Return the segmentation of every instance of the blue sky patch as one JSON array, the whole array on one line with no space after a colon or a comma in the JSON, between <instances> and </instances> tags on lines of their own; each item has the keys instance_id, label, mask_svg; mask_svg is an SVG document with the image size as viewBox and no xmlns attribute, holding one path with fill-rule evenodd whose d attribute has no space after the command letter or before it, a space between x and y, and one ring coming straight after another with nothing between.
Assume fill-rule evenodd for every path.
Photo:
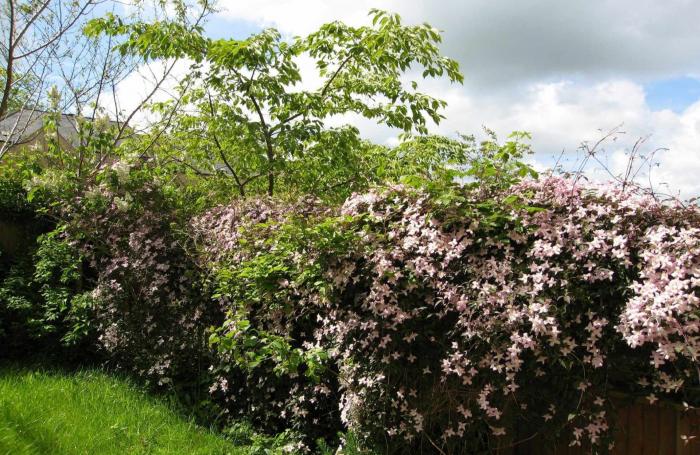
<instances>
[{"instance_id":1,"label":"blue sky patch","mask_svg":"<svg viewBox=\"0 0 700 455\"><path fill-rule=\"evenodd\" d=\"M692 104L700 100L700 79L688 77L677 78L660 80L649 83L644 86L646 94L646 99L648 104L652 110L656 110L669 109L679 114Z\"/></svg>"},{"instance_id":2,"label":"blue sky patch","mask_svg":"<svg viewBox=\"0 0 700 455\"><path fill-rule=\"evenodd\" d=\"M243 20L225 17L219 14L211 16L205 26L205 34L209 37L215 39L226 39L231 38L239 40L246 39L252 34L260 32L261 30L260 26L252 22Z\"/></svg>"}]
</instances>

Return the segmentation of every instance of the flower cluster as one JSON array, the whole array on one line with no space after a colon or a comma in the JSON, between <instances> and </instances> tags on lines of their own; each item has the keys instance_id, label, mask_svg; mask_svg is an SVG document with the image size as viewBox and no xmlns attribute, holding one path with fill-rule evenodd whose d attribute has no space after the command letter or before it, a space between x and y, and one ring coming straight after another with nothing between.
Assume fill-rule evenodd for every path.
<instances>
[{"instance_id":1,"label":"flower cluster","mask_svg":"<svg viewBox=\"0 0 700 455\"><path fill-rule=\"evenodd\" d=\"M347 200L342 213L355 217L359 243L352 254L339 258L326 274L339 292L319 329L320 337L338 346L338 362L344 366L341 377L343 417L347 425L377 443L389 437L392 447L437 444L445 450L459 450L469 432L487 433L486 449L498 447L500 437L517 427L555 425L568 431L572 444L608 445L609 441L609 389L634 379L650 392L680 393L686 385L698 383L697 362L700 277L700 210L665 204L627 188L582 186L568 179L551 178L523 183L508 190L499 208L466 194L463 202L447 207L437 206L431 198L402 189L356 196Z\"/></svg>"},{"instance_id":2,"label":"flower cluster","mask_svg":"<svg viewBox=\"0 0 700 455\"><path fill-rule=\"evenodd\" d=\"M150 185L135 184L132 188L117 184L93 188L91 193L67 207L68 233L79 247L85 260L85 285L92 285L92 296L95 303L92 321L98 331L98 345L112 363L132 371L154 385L169 387L187 385L200 381L208 355L206 332L208 326L222 321L223 313L210 304L202 289L199 269L187 252L191 242L185 235L179 235L175 228L177 221L158 189Z\"/></svg>"}]
</instances>

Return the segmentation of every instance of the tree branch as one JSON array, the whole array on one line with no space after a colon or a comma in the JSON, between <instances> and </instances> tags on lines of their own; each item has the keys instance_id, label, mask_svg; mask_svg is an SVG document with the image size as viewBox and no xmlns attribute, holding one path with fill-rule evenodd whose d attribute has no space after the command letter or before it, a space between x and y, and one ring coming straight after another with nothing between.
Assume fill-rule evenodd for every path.
<instances>
[{"instance_id":1,"label":"tree branch","mask_svg":"<svg viewBox=\"0 0 700 455\"><path fill-rule=\"evenodd\" d=\"M25 58L33 54L42 50L51 45L61 38L67 31L73 27L78 20L86 14L89 6L93 5L93 1L87 1L83 6L66 25L59 27L59 29L52 38L51 38L45 43L31 50L17 56L16 58L19 59Z\"/></svg>"},{"instance_id":2,"label":"tree branch","mask_svg":"<svg viewBox=\"0 0 700 455\"><path fill-rule=\"evenodd\" d=\"M50 4L51 0L46 0L41 6L32 16L27 22L14 40L14 44L11 46L16 46L21 40L34 22L39 18L41 14ZM14 0L9 0L11 12L13 9Z\"/></svg>"},{"instance_id":3,"label":"tree branch","mask_svg":"<svg viewBox=\"0 0 700 455\"><path fill-rule=\"evenodd\" d=\"M254 95L247 90L247 93L251 100L260 120L266 147L266 152L269 168L267 173L268 177L268 188L267 192L269 196L273 196L274 192L275 180L273 167L275 156L273 145L268 127L261 109Z\"/></svg>"},{"instance_id":4,"label":"tree branch","mask_svg":"<svg viewBox=\"0 0 700 455\"><path fill-rule=\"evenodd\" d=\"M336 70L326 82L320 92L321 100L323 101L332 83L337 77L345 66L354 56L351 52L341 63ZM305 111L300 111L293 115L286 118L282 120L270 130L271 133L288 123L303 115L304 115Z\"/></svg>"},{"instance_id":5,"label":"tree branch","mask_svg":"<svg viewBox=\"0 0 700 455\"><path fill-rule=\"evenodd\" d=\"M231 173L239 189L240 196L245 198L245 190L236 172L227 159L222 146L218 138L217 134L213 131L211 131L211 134L220 156L224 163ZM216 116L215 110L211 96L211 95L207 90L207 97L211 115L214 117Z\"/></svg>"}]
</instances>

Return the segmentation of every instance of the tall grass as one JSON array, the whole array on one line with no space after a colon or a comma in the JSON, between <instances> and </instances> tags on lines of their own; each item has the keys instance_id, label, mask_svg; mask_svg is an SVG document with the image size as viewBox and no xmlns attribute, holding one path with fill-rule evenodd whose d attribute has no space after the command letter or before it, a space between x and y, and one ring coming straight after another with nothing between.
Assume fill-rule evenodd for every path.
<instances>
[{"instance_id":1,"label":"tall grass","mask_svg":"<svg viewBox=\"0 0 700 455\"><path fill-rule=\"evenodd\" d=\"M120 454L243 454L248 452L183 418L167 405L145 394L127 382L96 371L87 371L69 374L11 369L0 369L0 454L25 455Z\"/></svg>"}]
</instances>

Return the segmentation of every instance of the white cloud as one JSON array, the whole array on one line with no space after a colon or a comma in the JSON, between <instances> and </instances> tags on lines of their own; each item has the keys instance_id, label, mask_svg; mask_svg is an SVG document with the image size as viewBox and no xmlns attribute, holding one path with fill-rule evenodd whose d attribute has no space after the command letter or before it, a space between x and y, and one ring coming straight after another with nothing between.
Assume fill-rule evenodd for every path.
<instances>
[{"instance_id":1,"label":"white cloud","mask_svg":"<svg viewBox=\"0 0 700 455\"><path fill-rule=\"evenodd\" d=\"M535 160L542 166L553 163L563 151L562 165L569 170L575 170L583 155L577 149L583 141L594 142L619 124L623 133L603 145L599 158L615 174L622 173L627 162L625 152L629 152L640 137L648 137L640 151L648 155L658 148L669 148L656 153L654 161L659 164L651 172L653 185L663 190L686 197L700 195L700 134L700 100L680 114L665 110L652 110L646 102L643 87L628 80L611 80L590 85L568 81L549 83L537 83L522 89L515 89L508 95L495 96L470 94L458 89L438 91L448 100L447 121L434 129L444 134L460 131L467 133L477 132L482 124L493 129L503 138L512 130L524 130L533 133L533 147L536 152ZM592 160L587 169L597 178L607 178L600 165ZM647 173L642 171L638 177L646 181ZM668 184L667 188L660 188L661 183Z\"/></svg>"},{"instance_id":2,"label":"white cloud","mask_svg":"<svg viewBox=\"0 0 700 455\"><path fill-rule=\"evenodd\" d=\"M287 34L307 34L325 22L340 20L353 25L367 23L367 13L373 7L401 13L408 22L428 22L444 31L444 49L447 54L459 60L463 66L468 85L485 85L492 86L551 78L579 76L605 78L634 74L646 78L671 75L700 74L700 42L697 38L697 20L700 16L700 2L689 0L603 0L594 2L550 0L532 0L525 2L513 2L486 0L422 0L406 2L395 0L372 1L366 0L222 0L220 4L223 16L253 22L262 26L275 26Z\"/></svg>"},{"instance_id":3,"label":"white cloud","mask_svg":"<svg viewBox=\"0 0 700 455\"><path fill-rule=\"evenodd\" d=\"M160 102L173 99L178 81L182 79L187 72L191 62L184 60L179 60L157 90L151 95L159 81L161 80L172 63L168 62L155 62L144 64L122 81L116 88L116 99L119 105L115 106L114 100L109 97L103 97L101 103L111 117L124 121L129 115L138 110L129 123L134 127L144 127L156 119L153 115L142 109L138 111L139 106L148 98L150 102Z\"/></svg>"},{"instance_id":4,"label":"white cloud","mask_svg":"<svg viewBox=\"0 0 700 455\"><path fill-rule=\"evenodd\" d=\"M627 127L648 132L651 125L651 113L645 102L643 88L629 81L613 80L590 85L566 81L547 83L537 83L495 96L484 94L475 94L456 88L445 92L448 103L446 114L448 120L438 129L445 134L453 130L474 131L484 124L502 134L512 130L523 130L531 132L537 139L540 151L546 153L558 153L563 149L574 151L581 141L594 139L600 134L600 130L608 130L623 122Z\"/></svg>"},{"instance_id":5,"label":"white cloud","mask_svg":"<svg viewBox=\"0 0 700 455\"><path fill-rule=\"evenodd\" d=\"M336 19L352 25L360 25L366 23L368 11L372 8L391 8L397 5L398 1L342 0L329 1L325 0L293 0L289 1L269 0L243 1L235 0L224 0L220 2L221 16L253 22L263 27L272 26L279 28L283 33L294 35L302 35L312 32L322 24Z\"/></svg>"},{"instance_id":6,"label":"white cloud","mask_svg":"<svg viewBox=\"0 0 700 455\"><path fill-rule=\"evenodd\" d=\"M411 2L355 0L221 0L222 17L264 26L274 26L289 35L310 33L323 23L338 19L353 25L368 24L367 12L373 7L398 12L410 23L426 21L444 31L444 53L459 60L466 77L465 86L450 85L444 81L427 81L421 85L425 91L448 101L447 118L435 131L445 134L478 133L483 125L493 129L502 137L514 130L525 130L533 133L534 161L539 167L548 165L564 150L564 165L573 168L578 156L576 150L582 141L595 141L605 131L621 124L627 133L610 145L602 158L615 173L624 167L625 155L639 136L651 135L644 148L649 151L662 146L670 149L656 154L660 166L653 172L655 185L665 181L672 190L688 197L700 193L700 100L681 113L652 109L646 101L643 84L656 78L670 78L682 75L700 75L700 42L697 38L697 20L700 16L700 2L688 0L602 0L598 2L539 0L524 2L501 2L489 0L420 0ZM355 124L369 137L380 143L393 143L397 133L355 116L348 116L333 123L345 121ZM133 98L143 84L136 79L123 89L124 96ZM304 74L314 74L313 62L301 59L300 65ZM313 88L321 82L316 75L305 79L304 88ZM591 169L592 175L601 176L600 170Z\"/></svg>"},{"instance_id":7,"label":"white cloud","mask_svg":"<svg viewBox=\"0 0 700 455\"><path fill-rule=\"evenodd\" d=\"M666 183L671 192L678 191L685 197L700 196L700 100L673 119L672 126L665 133L666 146L670 149L659 154L660 165L655 175L657 183Z\"/></svg>"}]
</instances>

